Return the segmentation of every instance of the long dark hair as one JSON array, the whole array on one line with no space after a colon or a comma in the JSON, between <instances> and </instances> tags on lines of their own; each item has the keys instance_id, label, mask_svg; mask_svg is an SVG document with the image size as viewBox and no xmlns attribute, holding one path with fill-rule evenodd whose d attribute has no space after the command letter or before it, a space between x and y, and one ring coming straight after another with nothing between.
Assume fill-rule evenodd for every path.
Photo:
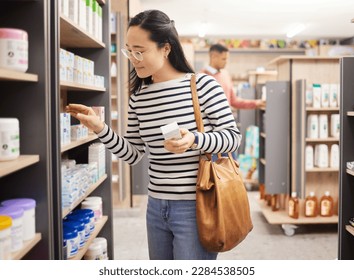
<instances>
[{"instance_id":1,"label":"long dark hair","mask_svg":"<svg viewBox=\"0 0 354 280\"><path fill-rule=\"evenodd\" d=\"M192 73L194 71L186 59L179 39L177 31L174 25L174 21L171 21L169 17L164 13L158 10L147 10L138 14L130 20L128 27L137 26L149 32L151 40L157 43L158 48L163 48L167 42L171 45L171 50L168 56L168 58L171 64L176 70L187 73ZM152 84L152 76L143 79L138 77L135 68L130 73L130 94L134 93L140 90L143 84Z\"/></svg>"}]
</instances>

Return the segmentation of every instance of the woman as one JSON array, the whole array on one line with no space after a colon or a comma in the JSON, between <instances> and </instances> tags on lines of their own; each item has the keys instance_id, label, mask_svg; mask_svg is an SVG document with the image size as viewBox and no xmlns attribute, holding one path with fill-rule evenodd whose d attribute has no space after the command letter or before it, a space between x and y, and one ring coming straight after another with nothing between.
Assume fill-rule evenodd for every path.
<instances>
[{"instance_id":1,"label":"woman","mask_svg":"<svg viewBox=\"0 0 354 280\"><path fill-rule=\"evenodd\" d=\"M234 152L239 146L241 137L222 89L215 79L205 74L197 74L197 89L206 133L197 133L190 87L190 78L193 71L186 60L174 24L165 13L157 10L149 10L138 14L129 23L126 48L121 50L135 68L131 71L128 127L124 137L119 136L105 124L100 122L91 108L78 104L67 105L67 111L96 133L100 139L112 153L132 165L138 163L145 151L145 144L149 147L149 174L150 180L148 188L147 227L149 253L150 259L216 259L216 253L206 251L199 243L195 213L195 187L200 153ZM182 138L165 140L161 131L161 126L174 122L178 122Z\"/></svg>"}]
</instances>

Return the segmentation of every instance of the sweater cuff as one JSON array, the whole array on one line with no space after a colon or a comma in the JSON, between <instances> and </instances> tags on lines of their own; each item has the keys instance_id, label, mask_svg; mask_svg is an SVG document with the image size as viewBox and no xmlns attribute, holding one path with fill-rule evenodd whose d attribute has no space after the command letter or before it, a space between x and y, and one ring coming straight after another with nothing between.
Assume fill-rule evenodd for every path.
<instances>
[{"instance_id":1,"label":"sweater cuff","mask_svg":"<svg viewBox=\"0 0 354 280\"><path fill-rule=\"evenodd\" d=\"M109 129L110 128L106 125L108 124L104 124L104 127L102 131L98 133L95 134L100 138L101 138L106 135Z\"/></svg>"}]
</instances>

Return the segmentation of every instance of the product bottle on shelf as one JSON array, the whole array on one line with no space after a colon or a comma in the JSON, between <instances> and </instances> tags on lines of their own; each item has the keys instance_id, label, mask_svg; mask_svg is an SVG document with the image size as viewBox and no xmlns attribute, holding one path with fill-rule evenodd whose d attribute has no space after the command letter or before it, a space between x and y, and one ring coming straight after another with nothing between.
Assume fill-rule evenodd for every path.
<instances>
[{"instance_id":1,"label":"product bottle on shelf","mask_svg":"<svg viewBox=\"0 0 354 280\"><path fill-rule=\"evenodd\" d=\"M321 197L320 202L320 215L324 217L329 217L333 215L333 210L334 206L333 199L330 195L330 191L326 191L324 195Z\"/></svg>"},{"instance_id":2,"label":"product bottle on shelf","mask_svg":"<svg viewBox=\"0 0 354 280\"><path fill-rule=\"evenodd\" d=\"M317 203L318 205L317 199L313 191L308 194L310 195L306 197L305 202L305 216L308 217L316 217L317 215Z\"/></svg>"},{"instance_id":3,"label":"product bottle on shelf","mask_svg":"<svg viewBox=\"0 0 354 280\"><path fill-rule=\"evenodd\" d=\"M277 194L272 194L271 197L271 203L272 211L278 211L280 207L279 195Z\"/></svg>"},{"instance_id":4,"label":"product bottle on shelf","mask_svg":"<svg viewBox=\"0 0 354 280\"><path fill-rule=\"evenodd\" d=\"M297 198L297 194L296 192L292 192L292 194L289 200L288 207L288 213L289 217L296 219L300 218L299 217L299 199Z\"/></svg>"}]
</instances>

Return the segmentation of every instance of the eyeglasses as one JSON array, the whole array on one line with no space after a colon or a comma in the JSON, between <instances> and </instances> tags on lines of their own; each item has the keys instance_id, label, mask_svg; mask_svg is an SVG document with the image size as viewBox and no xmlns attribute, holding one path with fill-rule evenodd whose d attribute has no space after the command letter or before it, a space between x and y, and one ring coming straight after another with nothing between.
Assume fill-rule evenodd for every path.
<instances>
[{"instance_id":1,"label":"eyeglasses","mask_svg":"<svg viewBox=\"0 0 354 280\"><path fill-rule=\"evenodd\" d=\"M143 54L139 51L130 51L124 48L122 48L121 51L126 58L130 59L134 58L139 61L142 61L143 59Z\"/></svg>"}]
</instances>

